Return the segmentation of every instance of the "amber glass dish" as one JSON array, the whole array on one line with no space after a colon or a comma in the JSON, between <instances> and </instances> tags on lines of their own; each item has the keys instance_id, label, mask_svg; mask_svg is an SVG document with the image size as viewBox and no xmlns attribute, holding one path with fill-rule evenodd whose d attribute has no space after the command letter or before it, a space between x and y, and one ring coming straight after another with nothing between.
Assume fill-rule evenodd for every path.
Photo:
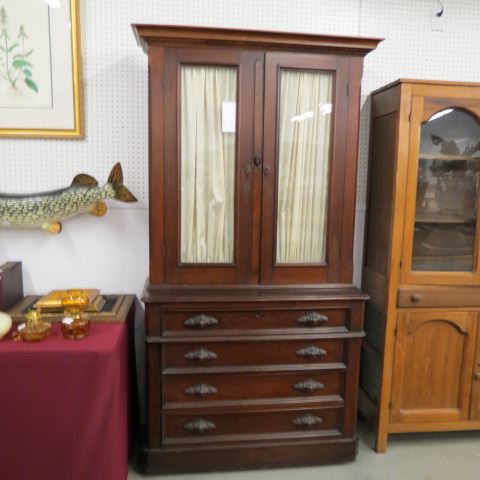
<instances>
[{"instance_id":1,"label":"amber glass dish","mask_svg":"<svg viewBox=\"0 0 480 480\"><path fill-rule=\"evenodd\" d=\"M64 338L74 340L83 339L89 335L90 327L90 319L86 317L80 317L75 319L70 323L61 322L61 328Z\"/></svg>"}]
</instances>

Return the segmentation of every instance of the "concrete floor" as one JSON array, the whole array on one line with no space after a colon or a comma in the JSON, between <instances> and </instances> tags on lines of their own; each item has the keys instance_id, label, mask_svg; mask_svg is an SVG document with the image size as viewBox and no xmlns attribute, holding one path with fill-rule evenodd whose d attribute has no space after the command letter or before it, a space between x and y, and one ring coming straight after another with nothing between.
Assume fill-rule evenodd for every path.
<instances>
[{"instance_id":1,"label":"concrete floor","mask_svg":"<svg viewBox=\"0 0 480 480\"><path fill-rule=\"evenodd\" d=\"M390 435L387 454L377 454L372 451L373 434L366 426L360 425L360 441L359 452L356 462L339 465L303 468L196 474L186 475L144 476L131 469L127 480L151 479L176 480L324 480L480 480L480 432L463 432L447 433Z\"/></svg>"}]
</instances>

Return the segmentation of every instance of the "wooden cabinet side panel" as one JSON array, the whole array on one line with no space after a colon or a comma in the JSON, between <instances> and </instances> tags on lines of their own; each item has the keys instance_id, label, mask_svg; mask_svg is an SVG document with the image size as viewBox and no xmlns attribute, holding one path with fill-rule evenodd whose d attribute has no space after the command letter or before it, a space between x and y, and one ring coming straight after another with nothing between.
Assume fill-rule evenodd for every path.
<instances>
[{"instance_id":1,"label":"wooden cabinet side panel","mask_svg":"<svg viewBox=\"0 0 480 480\"><path fill-rule=\"evenodd\" d=\"M397 111L372 119L372 129L373 135L372 144L370 186L368 216L368 224L366 236L366 248L365 263L366 267L385 276L387 272L391 245L390 239L392 227L393 201L393 188L395 163L394 159L398 120Z\"/></svg>"},{"instance_id":2,"label":"wooden cabinet side panel","mask_svg":"<svg viewBox=\"0 0 480 480\"><path fill-rule=\"evenodd\" d=\"M164 150L164 86L165 48L157 46L152 46L149 51L149 149L150 153L149 168L149 192L150 258L149 278L151 283L164 283L164 249L165 241L164 218L165 214L164 209L165 202L164 195L165 163Z\"/></svg>"},{"instance_id":3,"label":"wooden cabinet side panel","mask_svg":"<svg viewBox=\"0 0 480 480\"><path fill-rule=\"evenodd\" d=\"M473 373L472 378L472 392L470 404L470 421L480 420L480 329L478 326L479 318L479 314L471 312L471 315L473 315L477 324L477 338L475 356Z\"/></svg>"}]
</instances>

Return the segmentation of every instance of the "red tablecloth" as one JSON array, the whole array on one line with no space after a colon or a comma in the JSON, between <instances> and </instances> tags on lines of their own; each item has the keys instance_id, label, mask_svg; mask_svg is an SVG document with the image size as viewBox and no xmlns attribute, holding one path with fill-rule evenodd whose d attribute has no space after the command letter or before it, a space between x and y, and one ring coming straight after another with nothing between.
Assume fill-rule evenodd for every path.
<instances>
[{"instance_id":1,"label":"red tablecloth","mask_svg":"<svg viewBox=\"0 0 480 480\"><path fill-rule=\"evenodd\" d=\"M59 324L54 324L49 339L38 343L13 342L9 339L0 341L0 479L8 480L122 480L127 478L128 458L128 388L127 328L125 323L105 324L91 324L90 336L83 340L73 341L63 339Z\"/></svg>"}]
</instances>

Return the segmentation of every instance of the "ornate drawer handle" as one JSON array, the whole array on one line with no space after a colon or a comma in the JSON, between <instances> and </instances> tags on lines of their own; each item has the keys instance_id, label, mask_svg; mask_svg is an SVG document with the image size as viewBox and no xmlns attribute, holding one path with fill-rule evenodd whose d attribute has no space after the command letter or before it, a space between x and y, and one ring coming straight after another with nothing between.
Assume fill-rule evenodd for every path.
<instances>
[{"instance_id":1,"label":"ornate drawer handle","mask_svg":"<svg viewBox=\"0 0 480 480\"><path fill-rule=\"evenodd\" d=\"M311 359L313 359L326 355L327 351L314 345L309 345L301 348L296 351L296 355L299 356Z\"/></svg>"},{"instance_id":2,"label":"ornate drawer handle","mask_svg":"<svg viewBox=\"0 0 480 480\"><path fill-rule=\"evenodd\" d=\"M328 322L329 318L327 316L314 311L310 311L303 315L298 318L297 321L300 324L310 326L316 326L326 322Z\"/></svg>"},{"instance_id":3,"label":"ornate drawer handle","mask_svg":"<svg viewBox=\"0 0 480 480\"><path fill-rule=\"evenodd\" d=\"M216 425L212 422L201 418L197 418L192 421L185 424L184 427L185 430L200 434L202 434L212 430L216 430Z\"/></svg>"},{"instance_id":4,"label":"ornate drawer handle","mask_svg":"<svg viewBox=\"0 0 480 480\"><path fill-rule=\"evenodd\" d=\"M293 385L293 388L300 391L311 392L313 392L319 390L324 389L325 385L311 378L308 378L304 380Z\"/></svg>"},{"instance_id":5,"label":"ornate drawer handle","mask_svg":"<svg viewBox=\"0 0 480 480\"><path fill-rule=\"evenodd\" d=\"M218 391L216 387L204 383L200 383L191 386L186 389L185 390L185 394L193 396L202 396L200 397L216 394Z\"/></svg>"},{"instance_id":6,"label":"ornate drawer handle","mask_svg":"<svg viewBox=\"0 0 480 480\"><path fill-rule=\"evenodd\" d=\"M215 326L219 323L218 319L212 316L204 314L197 314L189 318L184 321L184 325L188 327L193 328L203 329Z\"/></svg>"},{"instance_id":7,"label":"ornate drawer handle","mask_svg":"<svg viewBox=\"0 0 480 480\"><path fill-rule=\"evenodd\" d=\"M184 357L188 360L204 362L217 358L217 354L202 347L200 347L185 354Z\"/></svg>"},{"instance_id":8,"label":"ornate drawer handle","mask_svg":"<svg viewBox=\"0 0 480 480\"><path fill-rule=\"evenodd\" d=\"M292 421L293 425L297 426L310 428L316 425L322 424L323 423L323 419L309 413L308 413L296 418Z\"/></svg>"}]
</instances>

